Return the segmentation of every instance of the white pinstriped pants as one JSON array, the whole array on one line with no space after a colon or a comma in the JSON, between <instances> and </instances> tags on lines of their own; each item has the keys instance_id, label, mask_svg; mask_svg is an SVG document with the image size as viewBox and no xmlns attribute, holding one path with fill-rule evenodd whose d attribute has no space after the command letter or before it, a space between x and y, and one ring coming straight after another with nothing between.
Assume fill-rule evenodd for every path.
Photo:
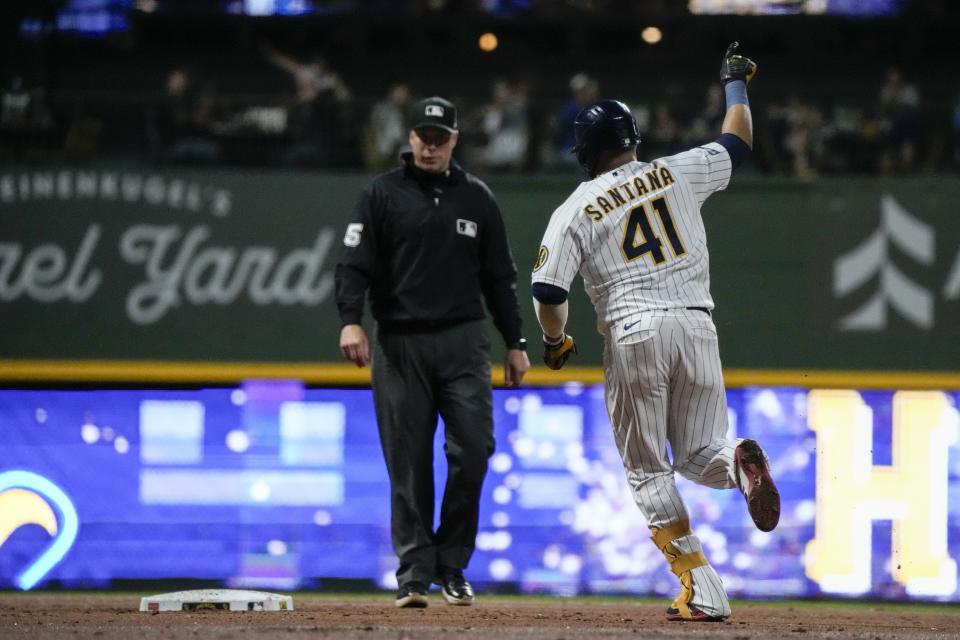
<instances>
[{"instance_id":1,"label":"white pinstriped pants","mask_svg":"<svg viewBox=\"0 0 960 640\"><path fill-rule=\"evenodd\" d=\"M734 488L734 450L739 441L725 438L728 428L727 409L716 330L709 314L688 308L644 312L622 322L605 336L604 358L606 402L615 438L635 501L650 526L659 528L690 518L676 487L674 477L675 472L699 484L720 489ZM729 602L719 577L710 565L692 569L694 595L689 604L711 615L729 616ZM699 539L692 534L673 542L681 554L702 551ZM668 441L672 452L672 464L667 451ZM627 332L622 329L623 324L632 324Z\"/></svg>"}]
</instances>

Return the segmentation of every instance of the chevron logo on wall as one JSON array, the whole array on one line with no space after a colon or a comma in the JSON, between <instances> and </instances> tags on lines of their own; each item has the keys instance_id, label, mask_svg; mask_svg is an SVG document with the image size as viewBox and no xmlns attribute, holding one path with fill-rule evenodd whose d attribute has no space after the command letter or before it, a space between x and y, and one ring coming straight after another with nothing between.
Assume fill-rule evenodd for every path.
<instances>
[{"instance_id":1,"label":"chevron logo on wall","mask_svg":"<svg viewBox=\"0 0 960 640\"><path fill-rule=\"evenodd\" d=\"M833 266L833 292L835 297L843 297L853 292L875 277L879 275L879 290L860 308L840 319L839 328L845 331L883 331L888 325L888 315L891 310L915 326L928 331L934 327L934 294L910 279L890 260L893 250L924 266L931 266L935 259L935 233L932 227L914 217L892 195L884 194L881 199L881 225L872 235L855 248L837 259Z\"/></svg>"}]
</instances>

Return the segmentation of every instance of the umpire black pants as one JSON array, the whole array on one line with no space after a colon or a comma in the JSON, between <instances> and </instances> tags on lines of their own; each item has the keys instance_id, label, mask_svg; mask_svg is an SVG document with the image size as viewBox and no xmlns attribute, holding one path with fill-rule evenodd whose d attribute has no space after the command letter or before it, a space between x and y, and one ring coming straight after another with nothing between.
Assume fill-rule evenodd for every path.
<instances>
[{"instance_id":1,"label":"umpire black pants","mask_svg":"<svg viewBox=\"0 0 960 640\"><path fill-rule=\"evenodd\" d=\"M374 345L372 381L379 432L391 486L391 529L393 546L400 562L397 576L399 585L414 580L430 584L440 567L465 569L475 548L481 488L494 447L489 355L490 347L482 321L474 321L427 333L394 333L379 331ZM433 445L439 415L443 419L448 472L441 508L439 527L434 531L434 502Z\"/></svg>"}]
</instances>

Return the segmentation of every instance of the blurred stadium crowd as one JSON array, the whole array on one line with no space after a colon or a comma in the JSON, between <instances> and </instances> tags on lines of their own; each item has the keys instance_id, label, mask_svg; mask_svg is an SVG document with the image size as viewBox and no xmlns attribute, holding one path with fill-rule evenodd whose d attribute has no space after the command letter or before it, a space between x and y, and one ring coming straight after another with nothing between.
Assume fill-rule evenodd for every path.
<instances>
[{"instance_id":1,"label":"blurred stadium crowd","mask_svg":"<svg viewBox=\"0 0 960 640\"><path fill-rule=\"evenodd\" d=\"M2 94L0 161L34 163L64 161L117 160L167 164L267 166L379 170L393 165L406 140L404 113L416 96L407 82L396 82L381 96L354 94L349 81L318 57L302 61L268 48L264 53L290 80L289 90L254 105L218 87L216 78L188 66L171 69L156 94L144 105L132 105L120 124L92 106L60 114L45 98L43 90L15 76L7 81ZM859 104L824 104L805 99L800 91L766 102L754 100L758 138L764 141L754 163L759 172L805 178L823 173L910 173L960 169L960 92L945 122L925 108L922 91L898 68L890 68L874 97ZM461 160L486 171L517 173L575 166L570 154L573 116L583 106L600 97L616 95L584 72L570 77L566 102L538 101L524 82L500 78L491 84L487 101L461 103L462 121ZM644 133L642 152L647 158L671 153L716 137L724 111L720 85L712 84L694 104L668 100L630 102ZM117 152L121 139L139 140L141 144Z\"/></svg>"},{"instance_id":2,"label":"blurred stadium crowd","mask_svg":"<svg viewBox=\"0 0 960 640\"><path fill-rule=\"evenodd\" d=\"M392 166L407 140L403 114L410 103L424 94L443 93L460 104L462 136L457 156L471 168L482 172L527 173L571 168L571 122L578 109L599 97L620 97L631 105L641 125L643 158L664 155L714 138L719 130L724 108L720 86L703 80L706 61L684 75L670 76L667 65L691 68L690 57L704 55L679 43L648 62L639 55L631 68L605 68L602 61L615 59L620 38L637 39L635 31L619 32L609 23L600 24L595 38L565 36L555 47L590 53L554 64L549 48L533 42L524 49L498 52L501 57L517 56L517 64L444 63L443 57L470 31L461 26L447 37L446 17L430 20L402 22L398 29L414 32L399 39L385 26L343 28L338 36L297 33L292 46L282 29L269 38L248 33L218 43L216 35L173 21L156 29L166 34L152 50L153 65L146 71L122 65L130 44L113 47L83 66L63 59L84 45L61 48L35 40L7 49L15 55L3 68L0 102L0 162L33 164L126 162L138 164L310 168L377 171ZM766 78L752 92L758 144L752 167L762 174L805 178L829 173L870 174L930 173L960 170L960 84L923 66L897 63L896 52L875 58L873 68L855 68L872 54L867 48L859 61L831 61L836 69L791 78L764 59L764 50L777 46L774 31L754 53ZM389 70L393 46L422 52L416 66L399 57ZM207 37L206 49L187 49L169 33L183 29L183 39ZM582 15L600 14L611 2L585 2ZM570 21L570 14L547 21L544 32ZM803 51L778 51L803 65ZM878 48L894 29L888 27L876 37ZM642 35L649 51L662 36L656 28L656 41ZM436 83L430 79L437 67L446 67ZM668 35L687 29L688 18ZM360 56L377 54L366 67ZM524 2L503 5L519 12ZM832 27L820 24L820 38ZM137 36L149 42L149 28ZM413 3L425 11L430 3ZM867 41L861 30L859 49ZM698 49L713 51L705 41ZM813 67L829 61L812 59Z\"/></svg>"}]
</instances>

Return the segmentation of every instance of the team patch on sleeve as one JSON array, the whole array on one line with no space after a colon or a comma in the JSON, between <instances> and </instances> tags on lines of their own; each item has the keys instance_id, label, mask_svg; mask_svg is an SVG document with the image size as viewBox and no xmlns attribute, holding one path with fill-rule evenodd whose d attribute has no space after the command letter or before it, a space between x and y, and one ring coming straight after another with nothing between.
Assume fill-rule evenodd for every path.
<instances>
[{"instance_id":1,"label":"team patch on sleeve","mask_svg":"<svg viewBox=\"0 0 960 640\"><path fill-rule=\"evenodd\" d=\"M546 262L548 258L549 252L546 246L541 245L538 252L537 258L534 265L533 270L535 272L542 268Z\"/></svg>"}]
</instances>

